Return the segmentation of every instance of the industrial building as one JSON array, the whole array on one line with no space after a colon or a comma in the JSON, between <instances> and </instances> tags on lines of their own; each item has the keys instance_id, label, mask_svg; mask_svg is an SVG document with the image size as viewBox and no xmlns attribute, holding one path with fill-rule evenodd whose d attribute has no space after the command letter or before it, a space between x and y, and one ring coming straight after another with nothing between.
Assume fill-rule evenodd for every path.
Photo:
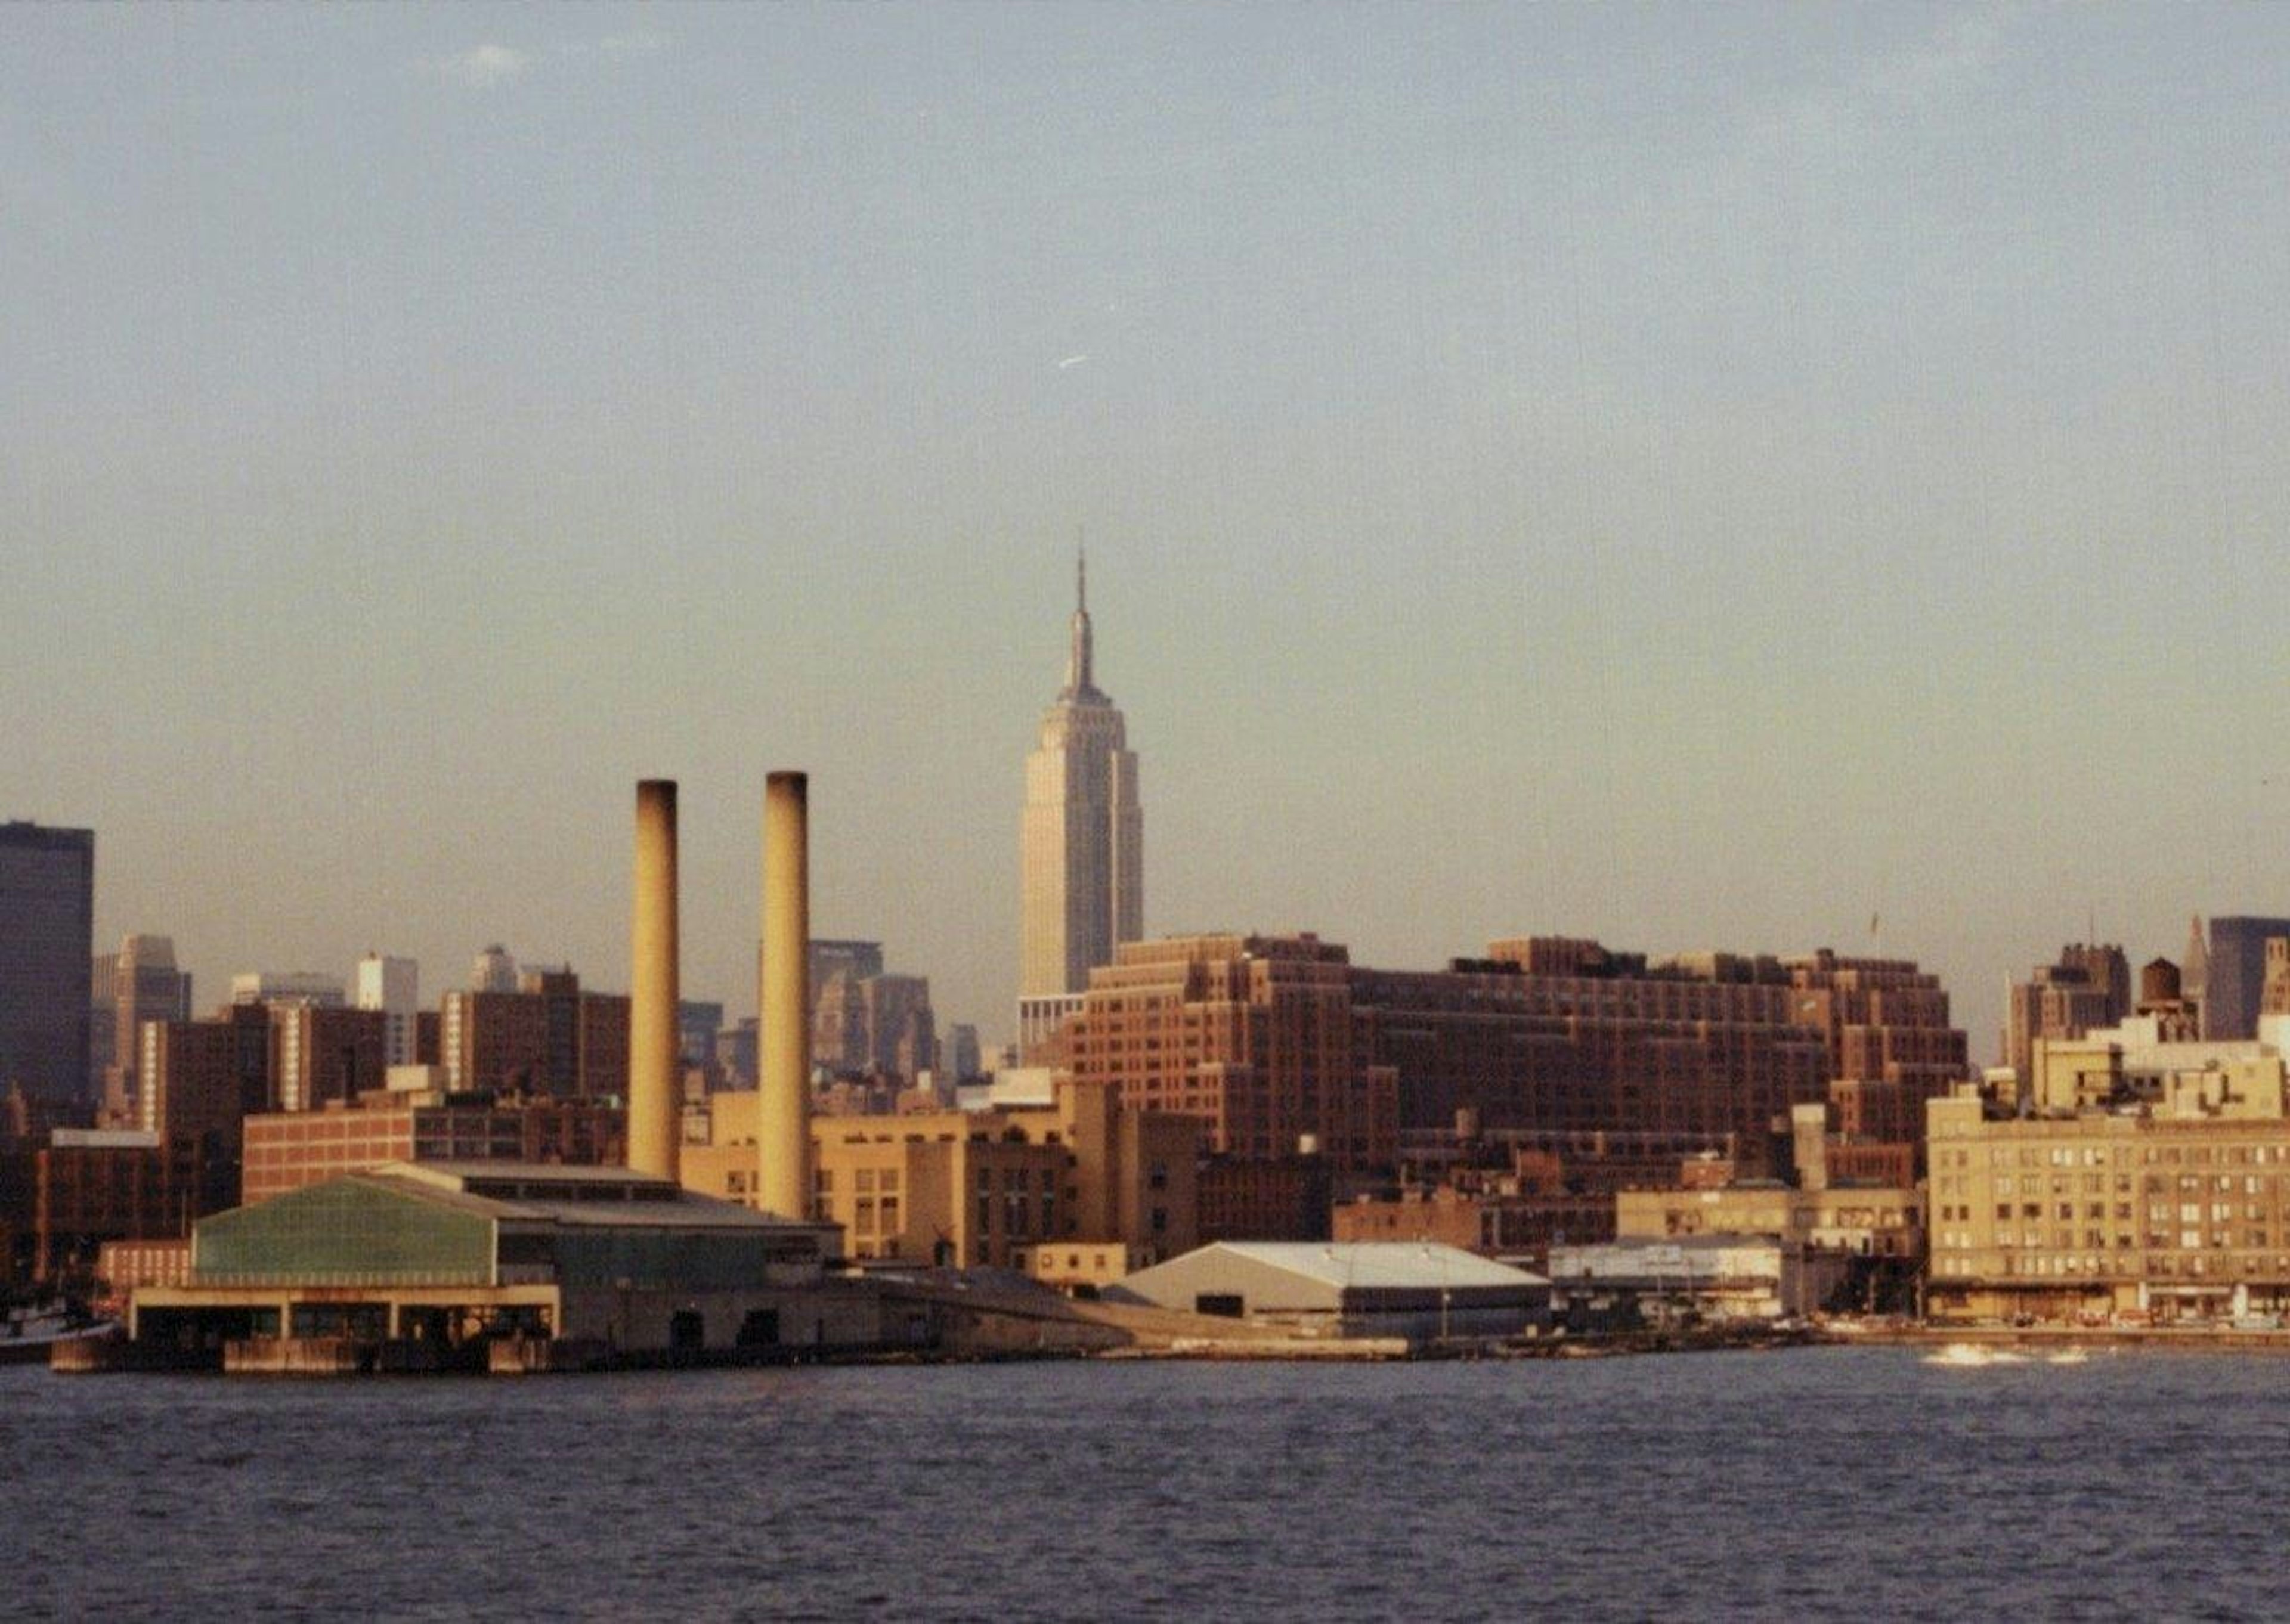
<instances>
[{"instance_id":1,"label":"industrial building","mask_svg":"<svg viewBox=\"0 0 2290 1624\"><path fill-rule=\"evenodd\" d=\"M1904 1306L1924 1254L1924 1194L1913 1179L1911 1146L1862 1145L1831 1132L1830 1108L1806 1104L1791 1114L1791 1181L1766 1179L1739 1180L1723 1160L1700 1157L1681 1166L1677 1180L1662 1188L1621 1191L1615 1196L1615 1236L1620 1241L1707 1236L1776 1238L1806 1256L1844 1257L1855 1299L1874 1308L1880 1300ZM1830 1264L1817 1261L1822 1290L1834 1289ZM1826 1297L1804 1307L1823 1307Z\"/></svg>"},{"instance_id":2,"label":"industrial building","mask_svg":"<svg viewBox=\"0 0 2290 1624\"><path fill-rule=\"evenodd\" d=\"M2257 1039L2192 1042L2166 1038L2161 1018L2143 1015L2074 1041L2038 1041L2027 1115L1968 1092L1928 1105L1931 1173L1927 1311L1935 1321L2030 1316L2041 1320L2204 1321L2290 1313L2290 1071L2285 1072L2290 1017L2259 1016Z\"/></svg>"},{"instance_id":3,"label":"industrial building","mask_svg":"<svg viewBox=\"0 0 2290 1624\"><path fill-rule=\"evenodd\" d=\"M0 1234L8 1243L0 1258L0 1285L13 1280L76 1287L85 1284L104 1243L148 1236L178 1236L213 1182L201 1144L131 1131L56 1128L44 1136L46 1142L0 1156Z\"/></svg>"},{"instance_id":4,"label":"industrial building","mask_svg":"<svg viewBox=\"0 0 2290 1624\"><path fill-rule=\"evenodd\" d=\"M881 1340L878 1300L849 1284L823 1277L840 1249L835 1226L783 1220L688 1193L669 1180L613 1169L485 1163L391 1166L329 1180L199 1221L194 1228L188 1285L141 1287L130 1299L130 1330L138 1342L178 1348L322 1342L333 1346L427 1345L440 1364L473 1363L491 1342L548 1342L620 1358L870 1345Z\"/></svg>"},{"instance_id":5,"label":"industrial building","mask_svg":"<svg viewBox=\"0 0 2290 1624\"><path fill-rule=\"evenodd\" d=\"M809 1122L814 1217L845 1227L854 1259L942 1266L1013 1268L1057 1284L1094 1284L1105 1270L1098 1261L1083 1262L1084 1247L1118 1254L1122 1268L1144 1266L1192 1248L1197 1239L1199 1124L1189 1116L1118 1108L1108 1089L1060 1078L1045 1104L880 1116L821 1116ZM719 1198L753 1203L758 1188L757 1092L718 1093L711 1101L711 1143L682 1148L682 1175L687 1187Z\"/></svg>"},{"instance_id":6,"label":"industrial building","mask_svg":"<svg viewBox=\"0 0 2290 1624\"><path fill-rule=\"evenodd\" d=\"M1756 1321L1810 1314L1820 1309L1846 1280L1851 1257L1843 1252L1815 1248L1775 1236L1702 1235L1671 1238L1632 1237L1590 1244L1553 1246L1550 1251L1551 1288L1557 1309L1572 1324L1605 1328L1641 1319L1660 1322L1685 1317L1717 1321Z\"/></svg>"},{"instance_id":7,"label":"industrial building","mask_svg":"<svg viewBox=\"0 0 2290 1624\"><path fill-rule=\"evenodd\" d=\"M1548 1320L1549 1281L1450 1246L1429 1244L1219 1243L1133 1275L1104 1291L1107 1299L1278 1326L1312 1336L1400 1339L1417 1343L1448 1338L1487 1338L1518 1334Z\"/></svg>"},{"instance_id":8,"label":"industrial building","mask_svg":"<svg viewBox=\"0 0 2290 1624\"><path fill-rule=\"evenodd\" d=\"M1078 1078L1117 1087L1124 1103L1202 1116L1213 1152L1266 1160L1296 1154L1306 1141L1341 1175L1394 1169L1409 1135L1445 1132L1461 1117L1532 1148L1556 1149L1557 1135L1575 1136L1567 1161L1584 1161L1585 1135L1658 1133L1701 1148L1733 1135L1744 1154L1758 1154L1773 1121L1799 1104L1826 1103L1834 1083L1878 1085L1902 1097L1891 1112L1912 1138L1918 1108L1966 1076L1966 1045L1935 978L1907 961L1846 958L1827 951L1787 959L1707 953L1653 963L1581 939L1497 940L1485 957L1429 972L1382 971L1353 964L1343 945L1305 935L1199 935L1121 944L1112 964L1093 971L1081 1009L1062 1030L1060 1058Z\"/></svg>"},{"instance_id":9,"label":"industrial building","mask_svg":"<svg viewBox=\"0 0 2290 1624\"><path fill-rule=\"evenodd\" d=\"M626 1111L615 1105L581 1100L514 1100L394 1090L368 1095L351 1108L251 1115L243 1121L243 1201L248 1205L326 1179L396 1163L504 1162L621 1167L627 1163ZM436 1068L396 1068L392 1076L435 1075Z\"/></svg>"}]
</instances>

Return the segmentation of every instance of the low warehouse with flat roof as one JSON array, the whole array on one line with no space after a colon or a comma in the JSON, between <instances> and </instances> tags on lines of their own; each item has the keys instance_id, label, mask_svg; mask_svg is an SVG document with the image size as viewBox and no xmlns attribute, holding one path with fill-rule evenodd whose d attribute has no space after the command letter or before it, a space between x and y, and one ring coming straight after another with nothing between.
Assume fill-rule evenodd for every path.
<instances>
[{"instance_id":1,"label":"low warehouse with flat roof","mask_svg":"<svg viewBox=\"0 0 2290 1624\"><path fill-rule=\"evenodd\" d=\"M1333 1337L1394 1337L1417 1343L1451 1336L1479 1338L1516 1334L1548 1320L1549 1284L1539 1276L1453 1247L1427 1243L1271 1243L1220 1242L1130 1276L1103 1293L1109 1299L1285 1326L1307 1333Z\"/></svg>"},{"instance_id":2,"label":"low warehouse with flat roof","mask_svg":"<svg viewBox=\"0 0 2290 1624\"><path fill-rule=\"evenodd\" d=\"M1667 1238L1628 1237L1604 1244L1552 1247L1549 1265L1557 1292L1573 1323L1615 1316L1747 1321L1809 1314L1819 1309L1847 1277L1853 1256L1839 1251L1813 1248L1775 1236L1718 1235Z\"/></svg>"},{"instance_id":3,"label":"low warehouse with flat roof","mask_svg":"<svg viewBox=\"0 0 2290 1624\"><path fill-rule=\"evenodd\" d=\"M279 1341L426 1348L430 1364L481 1363L486 1343L516 1340L587 1346L615 1356L693 1356L738 1349L870 1345L882 1340L876 1298L824 1276L840 1252L835 1226L789 1220L688 1193L672 1180L616 1169L485 1163L400 1164L326 1180L196 1224L187 1285L142 1287L130 1300L130 1330L139 1342L190 1348Z\"/></svg>"}]
</instances>

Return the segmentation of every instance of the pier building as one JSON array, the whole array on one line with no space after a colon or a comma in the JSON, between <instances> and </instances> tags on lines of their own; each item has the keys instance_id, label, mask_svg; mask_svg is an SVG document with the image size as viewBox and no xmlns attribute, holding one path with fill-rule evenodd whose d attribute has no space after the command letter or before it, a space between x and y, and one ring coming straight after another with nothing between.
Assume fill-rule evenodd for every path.
<instances>
[{"instance_id":1,"label":"pier building","mask_svg":"<svg viewBox=\"0 0 2290 1624\"><path fill-rule=\"evenodd\" d=\"M1400 1338L1415 1344L1453 1337L1486 1338L1517 1334L1548 1318L1550 1281L1459 1249L1434 1244L1222 1243L1205 1246L1107 1287L1107 1298L1333 1338Z\"/></svg>"},{"instance_id":2,"label":"pier building","mask_svg":"<svg viewBox=\"0 0 2290 1624\"><path fill-rule=\"evenodd\" d=\"M198 1221L193 1229L188 1284L136 1289L130 1298L130 1331L139 1343L193 1348L242 1344L251 1364L303 1368L292 1344L308 1344L318 1362L340 1358L340 1349L414 1346L435 1365L483 1362L492 1343L556 1344L611 1358L696 1356L747 1349L869 1345L879 1340L879 1305L851 1284L825 1278L841 1244L837 1227L775 1217L692 1194L668 1180L618 1169L490 1164L396 1164L327 1181Z\"/></svg>"}]
</instances>

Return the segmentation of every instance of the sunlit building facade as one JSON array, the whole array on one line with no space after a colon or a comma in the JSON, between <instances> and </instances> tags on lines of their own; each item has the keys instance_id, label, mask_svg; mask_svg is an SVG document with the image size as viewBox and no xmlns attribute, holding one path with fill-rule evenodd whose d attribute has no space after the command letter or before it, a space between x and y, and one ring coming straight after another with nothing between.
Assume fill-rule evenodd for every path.
<instances>
[{"instance_id":1,"label":"sunlit building facade","mask_svg":"<svg viewBox=\"0 0 2290 1624\"><path fill-rule=\"evenodd\" d=\"M1021 999L1066 996L1084 990L1093 968L1112 963L1117 944L1139 939L1143 925L1141 824L1136 756L1126 748L1125 719L1109 697L1093 684L1091 620L1085 604L1085 580L1071 623L1068 680L1042 721L1039 747L1028 757L1026 797L1021 827Z\"/></svg>"}]
</instances>

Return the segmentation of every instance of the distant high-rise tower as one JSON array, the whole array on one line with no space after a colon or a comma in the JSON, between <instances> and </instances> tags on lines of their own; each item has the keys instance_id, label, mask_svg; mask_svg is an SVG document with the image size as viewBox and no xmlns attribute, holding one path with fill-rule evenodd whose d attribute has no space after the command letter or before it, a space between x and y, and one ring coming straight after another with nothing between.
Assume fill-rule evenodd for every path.
<instances>
[{"instance_id":1,"label":"distant high-rise tower","mask_svg":"<svg viewBox=\"0 0 2290 1624\"><path fill-rule=\"evenodd\" d=\"M513 956L500 944L492 944L475 957L471 972L470 990L489 993L515 993L518 988L518 968Z\"/></svg>"},{"instance_id":2,"label":"distant high-rise tower","mask_svg":"<svg viewBox=\"0 0 2290 1624\"><path fill-rule=\"evenodd\" d=\"M1123 715L1093 681L1092 625L1085 604L1085 560L1077 565L1077 603L1072 618L1066 684L1042 720L1039 748L1029 756L1021 837L1021 1026L1029 1037L1041 1036L1085 988L1090 969L1111 963L1116 943L1139 940L1143 931L1141 826L1136 756L1126 748Z\"/></svg>"},{"instance_id":3,"label":"distant high-rise tower","mask_svg":"<svg viewBox=\"0 0 2290 1624\"><path fill-rule=\"evenodd\" d=\"M2037 1041L2078 1039L2090 1031L2116 1025L2133 1012L2128 958L2116 944L2072 943L2063 947L2056 963L2038 968L2030 980L2009 985L2002 1060L2025 1078L2032 1075L2033 1046Z\"/></svg>"},{"instance_id":4,"label":"distant high-rise tower","mask_svg":"<svg viewBox=\"0 0 2290 1624\"><path fill-rule=\"evenodd\" d=\"M92 832L12 821L0 826L0 1092L20 1084L28 1097L78 1115L92 1108L89 1070L94 837Z\"/></svg>"},{"instance_id":5,"label":"distant high-rise tower","mask_svg":"<svg viewBox=\"0 0 2290 1624\"><path fill-rule=\"evenodd\" d=\"M384 1059L388 1066L414 1065L418 1043L418 964L414 960L370 952L357 964L356 974L356 1008L384 1013Z\"/></svg>"},{"instance_id":6,"label":"distant high-rise tower","mask_svg":"<svg viewBox=\"0 0 2290 1624\"><path fill-rule=\"evenodd\" d=\"M136 1120L135 1097L141 1025L149 1020L188 1021L192 1015L191 976L176 966L172 940L166 936L135 934L125 937L117 954L99 956L94 962L100 984L95 990L96 1019L110 1022L110 1030L93 1039L110 1058L101 1070L101 1110L105 1121L121 1125Z\"/></svg>"},{"instance_id":7,"label":"distant high-rise tower","mask_svg":"<svg viewBox=\"0 0 2290 1624\"><path fill-rule=\"evenodd\" d=\"M2201 1012L2204 1037L2215 1041L2239 1041L2254 1037L2263 982L2266 939L2278 936L2290 937L2290 918L2257 916L2214 916L2209 922L2209 940L2203 982Z\"/></svg>"}]
</instances>

